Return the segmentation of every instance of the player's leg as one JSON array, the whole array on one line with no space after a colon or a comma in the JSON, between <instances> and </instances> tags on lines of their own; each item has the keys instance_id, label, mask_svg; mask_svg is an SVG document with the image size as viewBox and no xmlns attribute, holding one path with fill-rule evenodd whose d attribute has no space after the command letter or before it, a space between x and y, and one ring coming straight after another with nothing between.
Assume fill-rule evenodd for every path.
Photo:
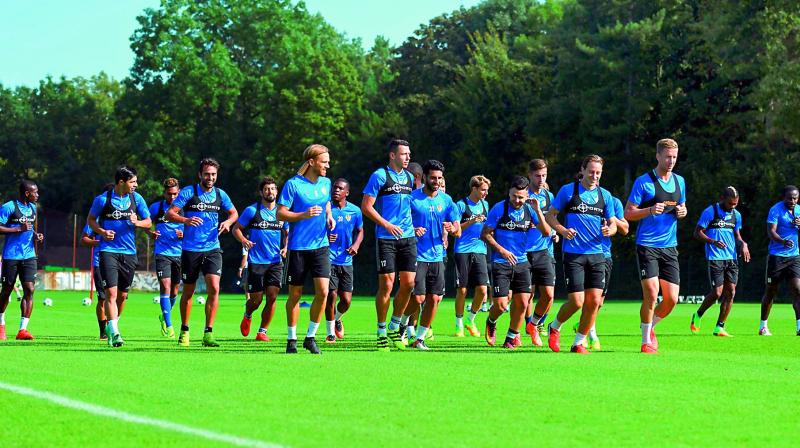
<instances>
[{"instance_id":1,"label":"player's leg","mask_svg":"<svg viewBox=\"0 0 800 448\"><path fill-rule=\"evenodd\" d=\"M316 344L316 334L319 326L324 317L326 302L329 290L329 285L331 273L331 267L328 246L314 250L308 251L306 255L308 260L307 267L308 271L312 277L314 285L314 298L312 302L309 314L310 320L303 347L313 354L320 354L320 351Z\"/></svg>"},{"instance_id":2,"label":"player's leg","mask_svg":"<svg viewBox=\"0 0 800 448\"><path fill-rule=\"evenodd\" d=\"M95 306L96 317L99 329L99 339L103 340L107 339L106 329L107 321L104 302L106 298L105 292L99 266L94 266L92 270L92 279L97 298L97 302Z\"/></svg>"},{"instance_id":3,"label":"player's leg","mask_svg":"<svg viewBox=\"0 0 800 448\"><path fill-rule=\"evenodd\" d=\"M796 276L790 279L789 282L791 292L793 300L793 306L795 315L796 323L796 334L800 337L800 278Z\"/></svg>"},{"instance_id":4,"label":"player's leg","mask_svg":"<svg viewBox=\"0 0 800 448\"><path fill-rule=\"evenodd\" d=\"M161 312L158 317L162 336L169 337L169 330L172 326L171 321L171 311L172 305L170 299L170 295L172 288L172 267L170 261L164 255L155 255L156 272L159 283L159 301ZM174 330L173 335L174 338Z\"/></svg>"},{"instance_id":5,"label":"player's leg","mask_svg":"<svg viewBox=\"0 0 800 448\"><path fill-rule=\"evenodd\" d=\"M376 294L377 334L377 349L380 351L389 351L389 342L386 322L388 314L391 293L396 277L396 240L390 240L378 239L376 243L378 279L377 278L378 288Z\"/></svg>"},{"instance_id":6,"label":"player's leg","mask_svg":"<svg viewBox=\"0 0 800 448\"><path fill-rule=\"evenodd\" d=\"M277 297L280 290L280 286L268 286L265 293L265 304L262 310L260 323L258 333L255 339L265 342L269 342L270 338L268 337L267 332L275 313Z\"/></svg>"},{"instance_id":7,"label":"player's leg","mask_svg":"<svg viewBox=\"0 0 800 448\"><path fill-rule=\"evenodd\" d=\"M338 288L337 287L339 299L335 309L334 320L334 330L336 338L343 338L345 333L342 321L343 315L348 311L351 305L354 285L353 265L343 266L340 272Z\"/></svg>"},{"instance_id":8,"label":"player's leg","mask_svg":"<svg viewBox=\"0 0 800 448\"><path fill-rule=\"evenodd\" d=\"M190 343L189 332L189 323L192 306L192 300L196 287L196 283L199 277L202 263L202 254L197 252L183 251L181 257L181 267L183 282L183 288L180 301L181 329L178 341L178 345L188 347Z\"/></svg>"},{"instance_id":9,"label":"player's leg","mask_svg":"<svg viewBox=\"0 0 800 448\"><path fill-rule=\"evenodd\" d=\"M206 282L205 323L203 341L203 346L208 347L218 347L219 343L215 339L213 333L213 328L219 304L220 285L222 266L222 254L220 250L212 250L204 254L201 266L201 270Z\"/></svg>"},{"instance_id":10,"label":"player's leg","mask_svg":"<svg viewBox=\"0 0 800 448\"><path fill-rule=\"evenodd\" d=\"M10 301L10 295L13 289L16 276L11 277L9 270L9 260L3 260L0 277L2 281L2 286L0 289L0 340L7 340L5 325L6 325L5 318L5 313Z\"/></svg>"},{"instance_id":11,"label":"player's leg","mask_svg":"<svg viewBox=\"0 0 800 448\"><path fill-rule=\"evenodd\" d=\"M531 299L531 294L528 292L513 292L512 294L511 307L509 315L509 326L503 346L506 349L515 349L516 347L515 341L519 336L520 329L521 329L525 320L526 309Z\"/></svg>"},{"instance_id":12,"label":"player's leg","mask_svg":"<svg viewBox=\"0 0 800 448\"><path fill-rule=\"evenodd\" d=\"M419 326L417 330L417 341L415 341L415 348L427 349L425 342L426 338L430 340L429 330L431 327L440 303L445 291L445 267L444 262L437 262L433 263L426 263L429 269L424 277L424 291L422 311L420 315Z\"/></svg>"},{"instance_id":13,"label":"player's leg","mask_svg":"<svg viewBox=\"0 0 800 448\"><path fill-rule=\"evenodd\" d=\"M327 333L325 341L327 343L335 343L336 339L335 320L336 322L336 305L338 296L339 282L339 266L331 266L331 273L329 281L329 290L327 296L325 308L325 313Z\"/></svg>"},{"instance_id":14,"label":"player's leg","mask_svg":"<svg viewBox=\"0 0 800 448\"><path fill-rule=\"evenodd\" d=\"M33 297L35 286L34 280L23 279L21 283L23 294L20 304L21 317L19 330L16 339L19 340L30 340L34 339L32 335L27 328L32 312L34 302Z\"/></svg>"},{"instance_id":15,"label":"player's leg","mask_svg":"<svg viewBox=\"0 0 800 448\"><path fill-rule=\"evenodd\" d=\"M471 254L466 254L456 253L454 257L455 282L456 292L454 307L455 315L455 337L464 337L464 316L469 274L469 265Z\"/></svg>"},{"instance_id":16,"label":"player's leg","mask_svg":"<svg viewBox=\"0 0 800 448\"><path fill-rule=\"evenodd\" d=\"M501 263L494 263L492 266L492 277L493 295L492 304L489 309L484 334L485 339L488 345L493 346L496 344L496 324L501 315L508 309L509 303L510 286L512 273L512 266Z\"/></svg>"},{"instance_id":17,"label":"player's leg","mask_svg":"<svg viewBox=\"0 0 800 448\"><path fill-rule=\"evenodd\" d=\"M240 334L244 337L249 336L252 320L252 316L261 304L265 287L264 281L267 270L267 265L251 263L248 267L247 281L245 288L248 293L247 299L245 303L245 309L244 314L240 323Z\"/></svg>"},{"instance_id":18,"label":"player's leg","mask_svg":"<svg viewBox=\"0 0 800 448\"><path fill-rule=\"evenodd\" d=\"M729 315L736 292L736 279L730 279L726 278L723 285L723 289L720 295L720 308L716 326L713 332L715 336L727 337L731 335L725 330L725 324Z\"/></svg>"},{"instance_id":19,"label":"player's leg","mask_svg":"<svg viewBox=\"0 0 800 448\"><path fill-rule=\"evenodd\" d=\"M416 241L414 237L397 240L397 248L396 267L398 272L399 284L398 291L394 298L392 315L387 330L387 335L395 347L401 350L405 347L403 343L399 330L404 312L408 303L411 299L411 295L415 285L416 272L417 268L417 254Z\"/></svg>"}]
</instances>

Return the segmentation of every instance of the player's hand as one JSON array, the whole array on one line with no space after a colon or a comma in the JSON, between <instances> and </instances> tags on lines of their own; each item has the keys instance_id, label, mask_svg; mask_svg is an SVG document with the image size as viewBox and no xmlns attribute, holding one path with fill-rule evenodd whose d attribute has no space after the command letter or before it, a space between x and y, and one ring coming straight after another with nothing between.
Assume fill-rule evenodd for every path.
<instances>
[{"instance_id":1,"label":"player's hand","mask_svg":"<svg viewBox=\"0 0 800 448\"><path fill-rule=\"evenodd\" d=\"M452 222L444 222L443 224L443 228L445 232L449 233L453 233L455 231L455 227Z\"/></svg>"},{"instance_id":2,"label":"player's hand","mask_svg":"<svg viewBox=\"0 0 800 448\"><path fill-rule=\"evenodd\" d=\"M22 222L19 227L22 230L18 231L21 233L26 232L33 229L31 223L27 222Z\"/></svg>"},{"instance_id":3,"label":"player's hand","mask_svg":"<svg viewBox=\"0 0 800 448\"><path fill-rule=\"evenodd\" d=\"M176 230L175 233L178 239L183 239L184 234L182 230Z\"/></svg>"},{"instance_id":4,"label":"player's hand","mask_svg":"<svg viewBox=\"0 0 800 448\"><path fill-rule=\"evenodd\" d=\"M678 218L682 218L686 217L688 212L687 208L685 204L680 204L675 207L676 211L676 214Z\"/></svg>"},{"instance_id":5,"label":"player's hand","mask_svg":"<svg viewBox=\"0 0 800 448\"><path fill-rule=\"evenodd\" d=\"M359 249L360 248L356 245L354 245L346 249L346 251L349 255L353 256L357 254Z\"/></svg>"},{"instance_id":6,"label":"player's hand","mask_svg":"<svg viewBox=\"0 0 800 448\"><path fill-rule=\"evenodd\" d=\"M420 237L422 236L426 233L427 229L423 227L417 227L414 229L416 237Z\"/></svg>"},{"instance_id":7,"label":"player's hand","mask_svg":"<svg viewBox=\"0 0 800 448\"><path fill-rule=\"evenodd\" d=\"M242 246L246 249L249 250L255 246L255 243L250 240L246 239L242 242Z\"/></svg>"},{"instance_id":8,"label":"player's hand","mask_svg":"<svg viewBox=\"0 0 800 448\"><path fill-rule=\"evenodd\" d=\"M193 227L197 227L203 224L203 219L197 216L194 216L190 218L183 224Z\"/></svg>"},{"instance_id":9,"label":"player's hand","mask_svg":"<svg viewBox=\"0 0 800 448\"><path fill-rule=\"evenodd\" d=\"M305 213L305 214L304 218L306 219L318 216L322 213L322 207L320 206L311 206Z\"/></svg>"},{"instance_id":10,"label":"player's hand","mask_svg":"<svg viewBox=\"0 0 800 448\"><path fill-rule=\"evenodd\" d=\"M329 215L327 219L327 225L329 230L334 230L336 226L336 221L333 217L332 215Z\"/></svg>"},{"instance_id":11,"label":"player's hand","mask_svg":"<svg viewBox=\"0 0 800 448\"><path fill-rule=\"evenodd\" d=\"M238 270L238 278L243 278L243 276L244 268L241 268L241 266Z\"/></svg>"},{"instance_id":12,"label":"player's hand","mask_svg":"<svg viewBox=\"0 0 800 448\"><path fill-rule=\"evenodd\" d=\"M328 236L329 243L334 243L338 238L338 234L334 233L329 233Z\"/></svg>"},{"instance_id":13,"label":"player's hand","mask_svg":"<svg viewBox=\"0 0 800 448\"><path fill-rule=\"evenodd\" d=\"M282 258L286 258L287 254L287 250L286 248L282 248L280 251L280 254Z\"/></svg>"},{"instance_id":14,"label":"player's hand","mask_svg":"<svg viewBox=\"0 0 800 448\"><path fill-rule=\"evenodd\" d=\"M149 232L149 235L154 239L156 239L161 236L161 235L160 231L156 230L153 230Z\"/></svg>"},{"instance_id":15,"label":"player's hand","mask_svg":"<svg viewBox=\"0 0 800 448\"><path fill-rule=\"evenodd\" d=\"M101 229L99 233L101 237L107 241L113 241L114 239L115 233L113 230L109 230Z\"/></svg>"},{"instance_id":16,"label":"player's hand","mask_svg":"<svg viewBox=\"0 0 800 448\"><path fill-rule=\"evenodd\" d=\"M783 243L783 246L787 248L791 248L794 247L794 242L789 239L784 239L782 243Z\"/></svg>"},{"instance_id":17,"label":"player's hand","mask_svg":"<svg viewBox=\"0 0 800 448\"><path fill-rule=\"evenodd\" d=\"M486 215L480 214L478 215L473 215L473 217L474 221L479 223L481 222L485 222L487 218Z\"/></svg>"},{"instance_id":18,"label":"player's hand","mask_svg":"<svg viewBox=\"0 0 800 448\"><path fill-rule=\"evenodd\" d=\"M219 224L218 229L218 235L229 232L230 231L231 223L227 221L224 221Z\"/></svg>"},{"instance_id":19,"label":"player's hand","mask_svg":"<svg viewBox=\"0 0 800 448\"><path fill-rule=\"evenodd\" d=\"M751 257L747 243L742 243L741 251L743 259L745 262L749 263L751 259Z\"/></svg>"},{"instance_id":20,"label":"player's hand","mask_svg":"<svg viewBox=\"0 0 800 448\"><path fill-rule=\"evenodd\" d=\"M505 249L500 250L500 254L503 258L509 262L509 264L513 266L517 264L517 260L515 256L512 253Z\"/></svg>"},{"instance_id":21,"label":"player's hand","mask_svg":"<svg viewBox=\"0 0 800 448\"><path fill-rule=\"evenodd\" d=\"M540 205L538 199L534 197L529 197L527 201L534 209L534 210L538 210L540 207Z\"/></svg>"},{"instance_id":22,"label":"player's hand","mask_svg":"<svg viewBox=\"0 0 800 448\"><path fill-rule=\"evenodd\" d=\"M39 242L43 241L44 237L45 236L41 233L35 233L35 238L37 242Z\"/></svg>"},{"instance_id":23,"label":"player's hand","mask_svg":"<svg viewBox=\"0 0 800 448\"><path fill-rule=\"evenodd\" d=\"M603 236L607 237L611 236L611 232L606 220L604 219L603 218L601 228L601 232Z\"/></svg>"},{"instance_id":24,"label":"player's hand","mask_svg":"<svg viewBox=\"0 0 800 448\"><path fill-rule=\"evenodd\" d=\"M663 202L662 203L658 203L653 205L649 209L651 215L660 215L664 213L665 205Z\"/></svg>"},{"instance_id":25,"label":"player's hand","mask_svg":"<svg viewBox=\"0 0 800 448\"><path fill-rule=\"evenodd\" d=\"M443 240L443 247L445 251L447 250L449 246L449 242L446 236L445 237Z\"/></svg>"},{"instance_id":26,"label":"player's hand","mask_svg":"<svg viewBox=\"0 0 800 448\"><path fill-rule=\"evenodd\" d=\"M133 226L135 227L139 221L138 218L138 217L135 213L131 213L129 219Z\"/></svg>"},{"instance_id":27,"label":"player's hand","mask_svg":"<svg viewBox=\"0 0 800 448\"><path fill-rule=\"evenodd\" d=\"M400 227L387 222L387 224L385 227L386 230L397 239L398 239L403 235L403 231Z\"/></svg>"},{"instance_id":28,"label":"player's hand","mask_svg":"<svg viewBox=\"0 0 800 448\"><path fill-rule=\"evenodd\" d=\"M571 240L577 235L577 231L573 228L564 228L564 230L562 234L567 240Z\"/></svg>"},{"instance_id":29,"label":"player's hand","mask_svg":"<svg viewBox=\"0 0 800 448\"><path fill-rule=\"evenodd\" d=\"M796 226L800 226L800 217L797 217L793 219L792 223Z\"/></svg>"},{"instance_id":30,"label":"player's hand","mask_svg":"<svg viewBox=\"0 0 800 448\"><path fill-rule=\"evenodd\" d=\"M727 246L723 241L719 240L715 240L713 243L714 246L721 249L725 249Z\"/></svg>"},{"instance_id":31,"label":"player's hand","mask_svg":"<svg viewBox=\"0 0 800 448\"><path fill-rule=\"evenodd\" d=\"M554 243L558 243L560 240L560 235L555 231L553 231L551 238L553 242Z\"/></svg>"}]
</instances>

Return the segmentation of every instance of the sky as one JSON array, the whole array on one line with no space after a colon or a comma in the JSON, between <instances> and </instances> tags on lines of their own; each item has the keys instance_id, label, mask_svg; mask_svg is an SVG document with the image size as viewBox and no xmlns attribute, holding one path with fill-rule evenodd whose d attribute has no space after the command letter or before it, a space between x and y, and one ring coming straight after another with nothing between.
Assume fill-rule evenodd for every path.
<instances>
[{"instance_id":1,"label":"sky","mask_svg":"<svg viewBox=\"0 0 800 448\"><path fill-rule=\"evenodd\" d=\"M0 0L0 82L4 87L35 86L46 76L89 77L103 71L117 79L126 77L134 59L128 40L138 26L136 18L146 8L157 8L160 0ZM480 0L305 0L307 8L310 12L319 13L340 32L351 38L360 38L364 47L368 49L377 35L383 35L394 45L400 44L422 24L443 13L478 4Z\"/></svg>"}]
</instances>

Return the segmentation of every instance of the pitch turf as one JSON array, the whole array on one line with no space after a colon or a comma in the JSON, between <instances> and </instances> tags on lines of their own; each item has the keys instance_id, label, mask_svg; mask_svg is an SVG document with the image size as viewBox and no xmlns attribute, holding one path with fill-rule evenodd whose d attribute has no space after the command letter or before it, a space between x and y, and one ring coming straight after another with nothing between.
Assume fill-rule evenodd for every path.
<instances>
[{"instance_id":1,"label":"pitch turf","mask_svg":"<svg viewBox=\"0 0 800 448\"><path fill-rule=\"evenodd\" d=\"M712 309L703 322L702 335L690 335L687 324L695 305L679 305L671 317L659 324L660 356L639 354L638 303L610 302L603 307L598 324L604 350L587 356L533 349L526 337L522 348L512 353L486 346L482 338L454 338L452 302L444 302L437 318L431 352L378 353L374 351L374 305L370 299L357 300L345 320L347 336L333 347L322 343L324 324L320 328L322 356L283 354L286 330L282 299L270 332L273 342L265 344L242 338L237 330L244 304L239 296L223 296L215 330L221 348L201 348L203 310L196 304L192 320L192 348L184 349L160 336L152 294L132 294L120 325L127 346L113 351L97 339L93 308L81 306L82 293L39 293L30 329L37 338L34 342L0 342L0 382L47 392L128 413L220 433L287 446L541 446L796 446L799 395L800 338L794 335L794 318L789 305L774 306L771 338L757 337L758 306L736 303L727 327L735 337L727 340L710 336L717 310ZM223 446L227 444L175 431L103 417L0 389L0 446ZM14 301L6 314L11 338L19 321ZM568 348L573 335L570 321L563 331L562 344ZM298 333L305 333L307 310L302 310ZM507 316L498 323L498 337L506 333ZM48 309L40 304L46 294L56 303ZM486 313L477 317L482 331Z\"/></svg>"}]
</instances>

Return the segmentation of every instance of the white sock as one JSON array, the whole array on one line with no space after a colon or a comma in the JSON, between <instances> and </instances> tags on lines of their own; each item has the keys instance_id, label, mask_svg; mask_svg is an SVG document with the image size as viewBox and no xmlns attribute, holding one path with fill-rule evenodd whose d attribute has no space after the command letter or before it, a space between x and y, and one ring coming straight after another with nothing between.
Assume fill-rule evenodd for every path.
<instances>
[{"instance_id":1,"label":"white sock","mask_svg":"<svg viewBox=\"0 0 800 448\"><path fill-rule=\"evenodd\" d=\"M594 327L593 325L589 332L589 335L590 339L594 340L598 339L596 329L595 325Z\"/></svg>"},{"instance_id":2,"label":"white sock","mask_svg":"<svg viewBox=\"0 0 800 448\"><path fill-rule=\"evenodd\" d=\"M265 328L259 328L258 333L267 334L267 329Z\"/></svg>"},{"instance_id":3,"label":"white sock","mask_svg":"<svg viewBox=\"0 0 800 448\"><path fill-rule=\"evenodd\" d=\"M3 312L4 313L0 313L0 325L5 325L5 313Z\"/></svg>"},{"instance_id":4,"label":"white sock","mask_svg":"<svg viewBox=\"0 0 800 448\"><path fill-rule=\"evenodd\" d=\"M29 318L23 317L21 317L20 322L20 330L25 330L27 327L29 320Z\"/></svg>"},{"instance_id":5,"label":"white sock","mask_svg":"<svg viewBox=\"0 0 800 448\"><path fill-rule=\"evenodd\" d=\"M506 338L510 339L514 339L520 334L509 329L507 333Z\"/></svg>"},{"instance_id":6,"label":"white sock","mask_svg":"<svg viewBox=\"0 0 800 448\"><path fill-rule=\"evenodd\" d=\"M478 315L470 310L468 314L468 318L470 322L474 322L474 318Z\"/></svg>"},{"instance_id":7,"label":"white sock","mask_svg":"<svg viewBox=\"0 0 800 448\"><path fill-rule=\"evenodd\" d=\"M456 317L456 324L457 328L462 328L464 327L463 320L463 316L461 317Z\"/></svg>"},{"instance_id":8,"label":"white sock","mask_svg":"<svg viewBox=\"0 0 800 448\"><path fill-rule=\"evenodd\" d=\"M427 333L428 328L425 327L420 325L417 330L417 339L419 340L423 340L424 342L426 331Z\"/></svg>"},{"instance_id":9,"label":"white sock","mask_svg":"<svg viewBox=\"0 0 800 448\"><path fill-rule=\"evenodd\" d=\"M401 318L401 323L402 325L407 326L410 318L410 316L406 315L402 315Z\"/></svg>"},{"instance_id":10,"label":"white sock","mask_svg":"<svg viewBox=\"0 0 800 448\"><path fill-rule=\"evenodd\" d=\"M654 315L652 323L652 325L653 329L656 325L658 323L662 320L662 318L656 315Z\"/></svg>"},{"instance_id":11,"label":"white sock","mask_svg":"<svg viewBox=\"0 0 800 448\"><path fill-rule=\"evenodd\" d=\"M289 326L288 328L288 332L287 339L290 340L295 340L297 339L296 332L297 327L295 326Z\"/></svg>"},{"instance_id":12,"label":"white sock","mask_svg":"<svg viewBox=\"0 0 800 448\"><path fill-rule=\"evenodd\" d=\"M577 332L574 339L573 346L575 346L582 345L586 338L586 335L582 334L579 332Z\"/></svg>"},{"instance_id":13,"label":"white sock","mask_svg":"<svg viewBox=\"0 0 800 448\"><path fill-rule=\"evenodd\" d=\"M112 335L117 334L119 333L118 328L118 319L113 319L115 320L109 320L108 323L110 326Z\"/></svg>"},{"instance_id":14,"label":"white sock","mask_svg":"<svg viewBox=\"0 0 800 448\"><path fill-rule=\"evenodd\" d=\"M411 338L415 337L415 326L413 325L408 325L406 329L406 332L407 338Z\"/></svg>"},{"instance_id":15,"label":"white sock","mask_svg":"<svg viewBox=\"0 0 800 448\"><path fill-rule=\"evenodd\" d=\"M307 332L306 337L310 337L312 338L316 336L317 330L319 326L319 323L311 321L310 320Z\"/></svg>"},{"instance_id":16,"label":"white sock","mask_svg":"<svg viewBox=\"0 0 800 448\"><path fill-rule=\"evenodd\" d=\"M759 329L762 329L767 328L767 320L761 320Z\"/></svg>"},{"instance_id":17,"label":"white sock","mask_svg":"<svg viewBox=\"0 0 800 448\"><path fill-rule=\"evenodd\" d=\"M337 321L341 320L341 318L343 314L342 312L338 311L338 308L335 312L335 320Z\"/></svg>"},{"instance_id":18,"label":"white sock","mask_svg":"<svg viewBox=\"0 0 800 448\"><path fill-rule=\"evenodd\" d=\"M335 328L334 330L335 325L335 321L326 321L327 330L327 334L330 336L334 335L335 333Z\"/></svg>"},{"instance_id":19,"label":"white sock","mask_svg":"<svg viewBox=\"0 0 800 448\"><path fill-rule=\"evenodd\" d=\"M650 334L652 327L652 323L646 323L642 322L640 326L642 334L642 344L650 344L651 342L650 338Z\"/></svg>"},{"instance_id":20,"label":"white sock","mask_svg":"<svg viewBox=\"0 0 800 448\"><path fill-rule=\"evenodd\" d=\"M556 316L552 322L551 321L550 327L558 331L560 331L562 324L558 319Z\"/></svg>"}]
</instances>

